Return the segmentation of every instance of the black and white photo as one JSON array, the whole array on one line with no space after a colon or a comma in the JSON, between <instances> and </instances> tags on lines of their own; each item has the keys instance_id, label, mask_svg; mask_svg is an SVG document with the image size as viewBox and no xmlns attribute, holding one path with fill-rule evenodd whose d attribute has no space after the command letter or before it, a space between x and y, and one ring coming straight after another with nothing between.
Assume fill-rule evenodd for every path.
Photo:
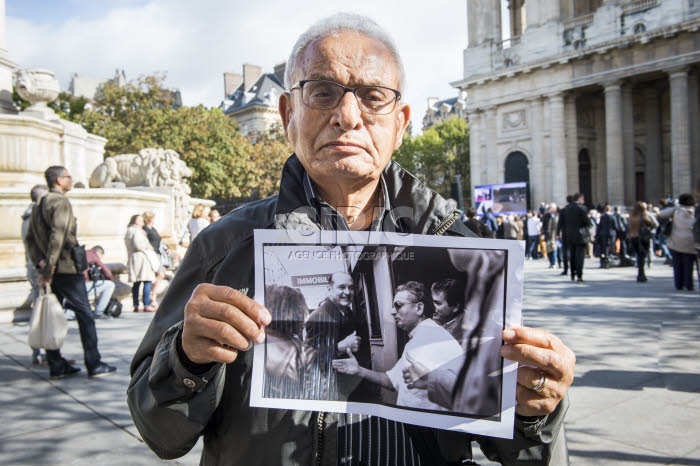
<instances>
[{"instance_id":1,"label":"black and white photo","mask_svg":"<svg viewBox=\"0 0 700 466\"><path fill-rule=\"evenodd\" d=\"M392 235L360 233L339 237L337 232L296 232L261 230L255 232L256 276L256 299L273 314L265 342L255 346L251 400L251 406L303 409L378 415L403 422L508 438L512 437L517 365L501 358L502 329L521 322L523 249L519 242L412 235Z\"/></svg>"}]
</instances>

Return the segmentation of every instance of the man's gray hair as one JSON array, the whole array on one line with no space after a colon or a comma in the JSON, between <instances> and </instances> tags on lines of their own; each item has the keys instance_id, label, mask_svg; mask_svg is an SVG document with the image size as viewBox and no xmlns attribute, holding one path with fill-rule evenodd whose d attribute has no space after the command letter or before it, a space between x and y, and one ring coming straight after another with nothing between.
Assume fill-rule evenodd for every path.
<instances>
[{"instance_id":1,"label":"man's gray hair","mask_svg":"<svg viewBox=\"0 0 700 466\"><path fill-rule=\"evenodd\" d=\"M315 23L300 36L294 46L288 60L285 72L284 81L285 88L289 91L293 83L292 78L297 68L297 63L309 44L315 39L339 34L344 31L353 31L376 39L383 43L389 50L395 61L398 69L399 91L403 91L405 80L405 74L403 64L397 48L393 40L387 32L373 20L365 16L353 13L337 13Z\"/></svg>"}]
</instances>

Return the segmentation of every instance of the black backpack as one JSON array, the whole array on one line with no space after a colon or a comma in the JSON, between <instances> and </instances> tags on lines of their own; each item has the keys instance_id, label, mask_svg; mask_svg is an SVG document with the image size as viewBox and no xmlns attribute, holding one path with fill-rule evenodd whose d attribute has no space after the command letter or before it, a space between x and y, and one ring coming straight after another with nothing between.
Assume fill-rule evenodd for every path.
<instances>
[{"instance_id":1,"label":"black backpack","mask_svg":"<svg viewBox=\"0 0 700 466\"><path fill-rule=\"evenodd\" d=\"M111 315L114 319L120 316L122 312L122 305L120 301L113 297L112 297L108 303L107 307L104 312L107 315Z\"/></svg>"}]
</instances>

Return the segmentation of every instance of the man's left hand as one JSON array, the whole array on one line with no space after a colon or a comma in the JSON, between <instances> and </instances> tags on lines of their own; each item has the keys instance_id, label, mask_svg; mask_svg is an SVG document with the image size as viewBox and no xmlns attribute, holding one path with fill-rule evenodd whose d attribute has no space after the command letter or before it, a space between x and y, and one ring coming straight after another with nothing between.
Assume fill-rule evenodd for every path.
<instances>
[{"instance_id":1,"label":"man's left hand","mask_svg":"<svg viewBox=\"0 0 700 466\"><path fill-rule=\"evenodd\" d=\"M573 351L569 348L556 336L544 330L524 327L515 327L503 331L503 338L505 343L501 350L501 355L505 358L519 363L516 394L516 413L523 416L542 416L553 412L572 384L574 376L575 358Z\"/></svg>"}]
</instances>

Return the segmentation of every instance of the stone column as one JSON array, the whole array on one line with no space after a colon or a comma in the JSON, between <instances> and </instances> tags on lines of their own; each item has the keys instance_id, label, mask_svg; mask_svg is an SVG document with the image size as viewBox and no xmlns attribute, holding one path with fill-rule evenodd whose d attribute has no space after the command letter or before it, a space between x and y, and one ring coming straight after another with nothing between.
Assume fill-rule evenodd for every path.
<instances>
[{"instance_id":1,"label":"stone column","mask_svg":"<svg viewBox=\"0 0 700 466\"><path fill-rule=\"evenodd\" d=\"M545 147L544 136L544 113L543 102L540 97L525 100L529 107L528 111L532 137L532 149L530 169L530 188L531 201L533 205L539 205L540 200L544 201L550 194L551 181L551 166L550 151Z\"/></svg>"},{"instance_id":2,"label":"stone column","mask_svg":"<svg viewBox=\"0 0 700 466\"><path fill-rule=\"evenodd\" d=\"M482 172L486 174L482 179L488 183L498 183L503 182L504 172L504 162L498 155L496 141L498 135L497 122L497 111L495 106L486 108L482 119L483 125L483 131L485 139L485 143L483 147L482 168Z\"/></svg>"},{"instance_id":3,"label":"stone column","mask_svg":"<svg viewBox=\"0 0 700 466\"><path fill-rule=\"evenodd\" d=\"M661 116L659 96L658 90L654 86L649 86L644 89L643 95L645 104L646 124L646 192L645 194L647 199L653 202L658 201L664 193L663 158L661 150Z\"/></svg>"},{"instance_id":4,"label":"stone column","mask_svg":"<svg viewBox=\"0 0 700 466\"><path fill-rule=\"evenodd\" d=\"M605 199L600 199L614 205L620 205L624 204L623 184L624 180L624 173L623 152L624 150L623 141L622 104L621 85L618 81L605 84L604 92L605 96L605 136L606 140L605 147L605 164L606 194Z\"/></svg>"},{"instance_id":5,"label":"stone column","mask_svg":"<svg viewBox=\"0 0 700 466\"><path fill-rule=\"evenodd\" d=\"M624 179L623 183L624 191L624 200L626 205L633 205L636 201L642 199L636 199L636 176L634 136L634 113L632 89L628 86L622 87L622 95L623 155Z\"/></svg>"},{"instance_id":6,"label":"stone column","mask_svg":"<svg viewBox=\"0 0 700 466\"><path fill-rule=\"evenodd\" d=\"M478 46L488 41L493 41L497 42L501 41L501 27L500 0L468 0L467 5L468 35L468 44L469 48Z\"/></svg>"},{"instance_id":7,"label":"stone column","mask_svg":"<svg viewBox=\"0 0 700 466\"><path fill-rule=\"evenodd\" d=\"M688 70L683 68L670 71L670 111L671 141L672 195L676 196L685 192L692 192L690 147L688 91Z\"/></svg>"},{"instance_id":8,"label":"stone column","mask_svg":"<svg viewBox=\"0 0 700 466\"><path fill-rule=\"evenodd\" d=\"M565 122L566 117L563 93L553 95L549 96L550 108L550 130L551 152L551 183L552 189L548 201L554 201L558 203L566 197L567 193L567 166L566 145Z\"/></svg>"},{"instance_id":9,"label":"stone column","mask_svg":"<svg viewBox=\"0 0 700 466\"><path fill-rule=\"evenodd\" d=\"M566 195L578 190L578 126L576 106L576 98L575 94L568 94L565 99L565 133L566 155L566 176L562 178L564 196L556 199L557 204L565 205L565 201Z\"/></svg>"},{"instance_id":10,"label":"stone column","mask_svg":"<svg viewBox=\"0 0 700 466\"><path fill-rule=\"evenodd\" d=\"M688 92L689 96L689 128L700 128L700 81L698 72L695 71L689 74L689 88ZM690 181L695 188L696 193L700 192L700 186L695 184L700 182L700 131L695 130L690 132L690 144L691 164L692 172Z\"/></svg>"},{"instance_id":11,"label":"stone column","mask_svg":"<svg viewBox=\"0 0 700 466\"><path fill-rule=\"evenodd\" d=\"M479 185L483 184L482 179L481 148L480 136L481 126L480 122L481 114L476 110L468 112L469 129L470 159L470 180L472 188Z\"/></svg>"}]
</instances>

